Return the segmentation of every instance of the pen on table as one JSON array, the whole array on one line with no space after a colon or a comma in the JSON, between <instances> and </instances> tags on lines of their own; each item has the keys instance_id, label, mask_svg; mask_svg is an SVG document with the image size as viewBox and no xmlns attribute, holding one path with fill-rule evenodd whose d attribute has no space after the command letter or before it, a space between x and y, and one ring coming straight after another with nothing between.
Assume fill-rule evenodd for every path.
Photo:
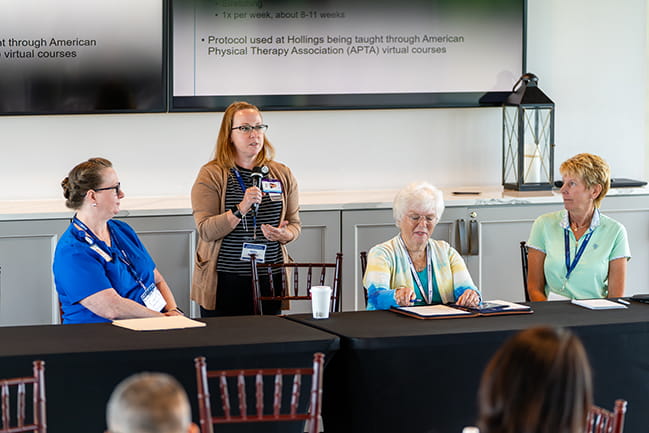
<instances>
[{"instance_id":1,"label":"pen on table","mask_svg":"<svg viewBox=\"0 0 649 433\"><path fill-rule=\"evenodd\" d=\"M620 299L616 300L620 303L621 303L625 305L630 305L630 302L627 301L623 299Z\"/></svg>"}]
</instances>

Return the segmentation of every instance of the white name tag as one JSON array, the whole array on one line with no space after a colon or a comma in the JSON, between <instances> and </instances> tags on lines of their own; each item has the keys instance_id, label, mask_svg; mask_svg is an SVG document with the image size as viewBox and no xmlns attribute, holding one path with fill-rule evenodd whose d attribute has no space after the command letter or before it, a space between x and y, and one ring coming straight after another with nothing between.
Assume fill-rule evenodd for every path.
<instances>
[{"instance_id":1,"label":"white name tag","mask_svg":"<svg viewBox=\"0 0 649 433\"><path fill-rule=\"evenodd\" d=\"M256 261L260 263L265 263L265 254L267 246L262 244L244 243L243 246L241 255L240 259L242 260L249 261L251 254L256 254Z\"/></svg>"},{"instance_id":2,"label":"white name tag","mask_svg":"<svg viewBox=\"0 0 649 433\"><path fill-rule=\"evenodd\" d=\"M282 192L282 185L280 181L279 180L269 179L265 179L267 180L262 180L262 190L264 193L275 194L281 194Z\"/></svg>"},{"instance_id":3,"label":"white name tag","mask_svg":"<svg viewBox=\"0 0 649 433\"><path fill-rule=\"evenodd\" d=\"M148 309L160 312L165 306L166 302L162 295L153 282L145 291L141 296L141 298Z\"/></svg>"}]
</instances>

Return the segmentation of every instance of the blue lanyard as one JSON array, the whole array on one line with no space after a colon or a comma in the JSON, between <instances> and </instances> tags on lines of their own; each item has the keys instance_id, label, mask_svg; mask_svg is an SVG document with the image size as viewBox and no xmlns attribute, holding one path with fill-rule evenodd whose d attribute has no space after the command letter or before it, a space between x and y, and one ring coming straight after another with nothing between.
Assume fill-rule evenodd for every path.
<instances>
[{"instance_id":1,"label":"blue lanyard","mask_svg":"<svg viewBox=\"0 0 649 433\"><path fill-rule=\"evenodd\" d=\"M427 242L426 251L426 256L428 284L428 291L425 291L422 284L408 251L404 241L400 235L399 239L405 251L408 258L409 263L412 275L414 280L423 296L426 303L431 305L433 298L432 268L431 259L430 261L431 254L430 250L430 246Z\"/></svg>"},{"instance_id":2,"label":"blue lanyard","mask_svg":"<svg viewBox=\"0 0 649 433\"><path fill-rule=\"evenodd\" d=\"M570 250L569 231L566 227L564 230L565 260L566 268L566 281L570 275L577 265L594 231L589 231L589 233L585 235L583 241L576 254L571 264L570 259Z\"/></svg>"},{"instance_id":3,"label":"blue lanyard","mask_svg":"<svg viewBox=\"0 0 649 433\"><path fill-rule=\"evenodd\" d=\"M79 232L83 232L84 239L88 245L92 246L92 245L96 244L99 240L89 228L81 221L75 216L71 219L72 224L76 226L79 230ZM108 257L110 254L102 250Z\"/></svg>"},{"instance_id":4,"label":"blue lanyard","mask_svg":"<svg viewBox=\"0 0 649 433\"><path fill-rule=\"evenodd\" d=\"M117 256L121 262L125 264L130 274L145 291L147 290L147 287L139 276L133 264L128 257L125 251L121 246L118 241L116 237L112 240L115 244L115 245L121 254Z\"/></svg>"},{"instance_id":5,"label":"blue lanyard","mask_svg":"<svg viewBox=\"0 0 649 433\"><path fill-rule=\"evenodd\" d=\"M244 183L243 180L243 179L238 169L234 168L233 169L233 170L237 179L241 189L244 194L247 188Z\"/></svg>"},{"instance_id":6,"label":"blue lanyard","mask_svg":"<svg viewBox=\"0 0 649 433\"><path fill-rule=\"evenodd\" d=\"M232 169L234 172L236 177L242 191L244 195L247 188L244 183L241 175L238 169L234 168ZM253 231L254 229L253 235L256 239L256 214L253 214ZM246 217L244 214L244 218Z\"/></svg>"},{"instance_id":7,"label":"blue lanyard","mask_svg":"<svg viewBox=\"0 0 649 433\"><path fill-rule=\"evenodd\" d=\"M145 291L147 288L142 279L138 276L134 266L127 256L125 251L120 247L116 238L112 238L115 245L120 253L117 256L120 261L126 265L127 269L132 276ZM72 222L79 226L84 233L84 237L87 243L91 246L101 240L80 220L74 215ZM104 251L107 256L111 256L113 255Z\"/></svg>"}]
</instances>

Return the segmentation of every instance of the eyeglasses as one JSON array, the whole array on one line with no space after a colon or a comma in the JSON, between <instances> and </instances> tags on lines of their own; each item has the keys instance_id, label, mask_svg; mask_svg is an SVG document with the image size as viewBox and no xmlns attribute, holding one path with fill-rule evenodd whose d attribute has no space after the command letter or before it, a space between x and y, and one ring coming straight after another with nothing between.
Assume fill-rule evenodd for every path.
<instances>
[{"instance_id":1,"label":"eyeglasses","mask_svg":"<svg viewBox=\"0 0 649 433\"><path fill-rule=\"evenodd\" d=\"M412 222L416 224L417 224L423 219L426 224L433 224L437 222L437 217L433 215L421 215L411 214L413 215L408 215L407 218Z\"/></svg>"},{"instance_id":2,"label":"eyeglasses","mask_svg":"<svg viewBox=\"0 0 649 433\"><path fill-rule=\"evenodd\" d=\"M250 126L252 125L244 125L236 127L232 127L232 130L238 130L242 132L243 133L249 133L253 131L261 133L265 132L268 128L268 125L264 124L259 124L261 125Z\"/></svg>"},{"instance_id":3,"label":"eyeglasses","mask_svg":"<svg viewBox=\"0 0 649 433\"><path fill-rule=\"evenodd\" d=\"M111 190L115 190L115 194L118 196L121 190L121 183L118 183L117 185L109 187L100 188L96 188L93 190L97 192L100 191Z\"/></svg>"}]
</instances>

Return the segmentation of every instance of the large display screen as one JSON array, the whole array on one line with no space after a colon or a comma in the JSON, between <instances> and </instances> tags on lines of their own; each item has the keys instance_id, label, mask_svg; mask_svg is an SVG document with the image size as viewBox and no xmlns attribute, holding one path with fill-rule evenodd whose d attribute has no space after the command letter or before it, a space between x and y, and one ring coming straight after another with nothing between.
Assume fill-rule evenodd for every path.
<instances>
[{"instance_id":1,"label":"large display screen","mask_svg":"<svg viewBox=\"0 0 649 433\"><path fill-rule=\"evenodd\" d=\"M44 114L122 112L157 112L166 110L167 89L165 57L165 22L166 6L162 0L0 0L0 114Z\"/></svg>"},{"instance_id":2,"label":"large display screen","mask_svg":"<svg viewBox=\"0 0 649 433\"><path fill-rule=\"evenodd\" d=\"M171 45L172 53L171 110L221 110L234 100L245 99L267 109L470 106L499 104L524 70L525 0L207 0L171 0Z\"/></svg>"}]
</instances>

